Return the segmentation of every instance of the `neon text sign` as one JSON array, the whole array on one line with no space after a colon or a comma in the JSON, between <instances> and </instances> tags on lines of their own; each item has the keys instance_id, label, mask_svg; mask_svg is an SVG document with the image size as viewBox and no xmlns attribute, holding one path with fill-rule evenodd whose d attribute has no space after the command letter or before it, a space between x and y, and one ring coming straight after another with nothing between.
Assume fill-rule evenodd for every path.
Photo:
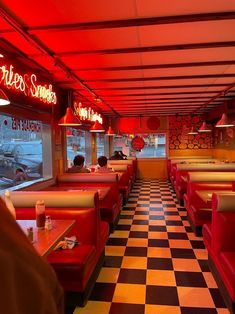
<instances>
[{"instance_id":1,"label":"neon text sign","mask_svg":"<svg viewBox=\"0 0 235 314\"><path fill-rule=\"evenodd\" d=\"M96 112L91 108L82 107L82 103L80 101L79 103L75 102L74 103L74 107L75 113L81 120L85 120L94 121L98 120L98 122L102 124L103 123L103 119L102 119L101 115Z\"/></svg>"},{"instance_id":2,"label":"neon text sign","mask_svg":"<svg viewBox=\"0 0 235 314\"><path fill-rule=\"evenodd\" d=\"M30 97L36 98L45 103L50 104L57 104L57 99L56 94L53 90L52 84L46 85L41 85L37 83L37 78L35 74L27 75L29 74L20 74L14 71L13 65L8 66L3 64L0 68L0 83L6 86L7 88L22 92L27 96L32 96Z\"/></svg>"}]
</instances>

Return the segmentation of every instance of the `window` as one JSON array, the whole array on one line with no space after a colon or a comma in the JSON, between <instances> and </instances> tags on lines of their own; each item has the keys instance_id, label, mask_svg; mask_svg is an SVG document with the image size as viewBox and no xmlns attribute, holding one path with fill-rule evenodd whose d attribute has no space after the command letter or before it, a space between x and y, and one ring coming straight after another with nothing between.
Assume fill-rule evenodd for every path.
<instances>
[{"instance_id":1,"label":"window","mask_svg":"<svg viewBox=\"0 0 235 314\"><path fill-rule=\"evenodd\" d=\"M87 165L91 164L91 133L83 130L71 128L66 128L67 151L67 162L68 168L72 166L74 157L79 154L83 155L85 158L85 164Z\"/></svg>"},{"instance_id":2,"label":"window","mask_svg":"<svg viewBox=\"0 0 235 314\"><path fill-rule=\"evenodd\" d=\"M139 135L142 136L145 143L145 144L144 148L140 151L135 151L132 147L131 142L134 137L134 135L126 135L115 137L114 136L114 141L113 150L122 150L124 154L131 156L135 156L139 158L165 158L166 156L166 136L164 133L158 134L149 134Z\"/></svg>"},{"instance_id":3,"label":"window","mask_svg":"<svg viewBox=\"0 0 235 314\"><path fill-rule=\"evenodd\" d=\"M96 133L96 139L97 155L97 159L100 155L101 156L105 155L105 148L104 150L105 145L104 140L105 142L105 135L100 133Z\"/></svg>"},{"instance_id":4,"label":"window","mask_svg":"<svg viewBox=\"0 0 235 314\"><path fill-rule=\"evenodd\" d=\"M50 126L45 124L40 121L22 119L15 117L11 117L3 115L0 115L0 189L6 189L30 181L34 181L40 179L48 179L52 177L52 165L51 142L51 131Z\"/></svg>"}]
</instances>

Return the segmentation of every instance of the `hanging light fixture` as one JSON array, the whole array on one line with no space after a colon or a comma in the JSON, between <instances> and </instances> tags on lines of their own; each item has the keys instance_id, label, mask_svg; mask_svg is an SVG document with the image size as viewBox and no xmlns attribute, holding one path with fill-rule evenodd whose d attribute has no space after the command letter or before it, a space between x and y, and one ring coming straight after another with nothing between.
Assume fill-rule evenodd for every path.
<instances>
[{"instance_id":1,"label":"hanging light fixture","mask_svg":"<svg viewBox=\"0 0 235 314\"><path fill-rule=\"evenodd\" d=\"M10 101L7 96L2 90L1 88L0 91L0 106L2 106L9 105L10 103Z\"/></svg>"},{"instance_id":2,"label":"hanging light fixture","mask_svg":"<svg viewBox=\"0 0 235 314\"><path fill-rule=\"evenodd\" d=\"M78 126L82 125L81 121L80 120L77 116L75 116L71 108L71 103L72 95L70 90L68 93L68 106L66 110L66 114L59 120L58 125L68 127Z\"/></svg>"},{"instance_id":3,"label":"hanging light fixture","mask_svg":"<svg viewBox=\"0 0 235 314\"><path fill-rule=\"evenodd\" d=\"M188 132L188 135L194 135L198 134L198 132L194 126L192 126L190 132Z\"/></svg>"},{"instance_id":4,"label":"hanging light fixture","mask_svg":"<svg viewBox=\"0 0 235 314\"><path fill-rule=\"evenodd\" d=\"M97 120L96 120L90 129L90 132L94 133L105 132L105 130L102 124Z\"/></svg>"},{"instance_id":5,"label":"hanging light fixture","mask_svg":"<svg viewBox=\"0 0 235 314\"><path fill-rule=\"evenodd\" d=\"M111 123L111 119L109 119L109 125L108 129L105 134L105 135L110 136L114 136L115 134L112 128Z\"/></svg>"},{"instance_id":6,"label":"hanging light fixture","mask_svg":"<svg viewBox=\"0 0 235 314\"><path fill-rule=\"evenodd\" d=\"M199 133L202 133L211 132L211 129L209 129L205 121L204 120L201 126L198 130Z\"/></svg>"},{"instance_id":7,"label":"hanging light fixture","mask_svg":"<svg viewBox=\"0 0 235 314\"><path fill-rule=\"evenodd\" d=\"M227 115L224 113L223 112L221 119L216 123L215 127L219 128L232 127L235 125L231 123L229 123Z\"/></svg>"}]
</instances>

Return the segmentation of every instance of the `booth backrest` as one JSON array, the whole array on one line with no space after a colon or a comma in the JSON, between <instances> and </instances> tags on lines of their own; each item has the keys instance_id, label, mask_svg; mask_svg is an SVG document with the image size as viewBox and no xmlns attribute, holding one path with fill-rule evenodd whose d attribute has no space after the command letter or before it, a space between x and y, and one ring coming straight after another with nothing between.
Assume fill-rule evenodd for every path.
<instances>
[{"instance_id":1,"label":"booth backrest","mask_svg":"<svg viewBox=\"0 0 235 314\"><path fill-rule=\"evenodd\" d=\"M39 200L44 200L45 204L45 207L62 208L89 208L96 207L95 191L10 191L10 197L14 206L19 208L22 207L35 207L36 202Z\"/></svg>"},{"instance_id":2,"label":"booth backrest","mask_svg":"<svg viewBox=\"0 0 235 314\"><path fill-rule=\"evenodd\" d=\"M216 192L217 198L217 204L216 211L219 212L232 212L232 210L235 214L235 192L232 192L231 191L224 193Z\"/></svg>"},{"instance_id":3,"label":"booth backrest","mask_svg":"<svg viewBox=\"0 0 235 314\"><path fill-rule=\"evenodd\" d=\"M122 165L118 164L112 164L112 167L115 172L123 172L128 171L128 165L126 164Z\"/></svg>"},{"instance_id":4,"label":"booth backrest","mask_svg":"<svg viewBox=\"0 0 235 314\"><path fill-rule=\"evenodd\" d=\"M174 164L184 164L201 163L210 163L219 162L219 160L218 159L208 158L199 159L201 158L196 158L194 159L179 159L171 160L171 164L173 165Z\"/></svg>"},{"instance_id":5,"label":"booth backrest","mask_svg":"<svg viewBox=\"0 0 235 314\"><path fill-rule=\"evenodd\" d=\"M205 172L207 171L201 172L202 171L196 172L188 172L187 176L188 180L188 183L199 182L230 182L234 180L235 176L235 169L234 172Z\"/></svg>"},{"instance_id":6,"label":"booth backrest","mask_svg":"<svg viewBox=\"0 0 235 314\"><path fill-rule=\"evenodd\" d=\"M212 198L212 223L211 227L212 235L212 247L215 252L219 253L222 251L235 251L235 219L235 193L213 193Z\"/></svg>"},{"instance_id":7,"label":"booth backrest","mask_svg":"<svg viewBox=\"0 0 235 314\"><path fill-rule=\"evenodd\" d=\"M80 182L78 183L91 182L117 182L118 180L118 174L114 173L110 172L112 173L73 173L69 174L65 173L57 176L57 183L74 182L72 183Z\"/></svg>"},{"instance_id":8,"label":"booth backrest","mask_svg":"<svg viewBox=\"0 0 235 314\"><path fill-rule=\"evenodd\" d=\"M223 163L217 164L213 163L210 163L206 164L178 164L176 165L177 169L177 171L235 171L235 163Z\"/></svg>"},{"instance_id":9,"label":"booth backrest","mask_svg":"<svg viewBox=\"0 0 235 314\"><path fill-rule=\"evenodd\" d=\"M128 155L127 160L137 160L137 158L133 156L129 156Z\"/></svg>"},{"instance_id":10,"label":"booth backrest","mask_svg":"<svg viewBox=\"0 0 235 314\"><path fill-rule=\"evenodd\" d=\"M131 165L133 164L133 160L108 160L108 164L109 166L116 165Z\"/></svg>"}]
</instances>

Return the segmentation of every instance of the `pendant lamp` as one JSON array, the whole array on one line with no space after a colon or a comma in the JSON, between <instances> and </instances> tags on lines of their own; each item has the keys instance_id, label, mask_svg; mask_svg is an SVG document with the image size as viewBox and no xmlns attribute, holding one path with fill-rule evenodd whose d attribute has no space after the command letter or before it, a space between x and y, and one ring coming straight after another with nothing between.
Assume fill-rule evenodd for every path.
<instances>
[{"instance_id":1,"label":"pendant lamp","mask_svg":"<svg viewBox=\"0 0 235 314\"><path fill-rule=\"evenodd\" d=\"M223 114L221 118L217 123L215 126L215 127L219 128L232 127L235 125L231 123L229 123L227 115L224 113Z\"/></svg>"},{"instance_id":2,"label":"pendant lamp","mask_svg":"<svg viewBox=\"0 0 235 314\"><path fill-rule=\"evenodd\" d=\"M108 129L105 134L105 135L110 136L114 136L115 134L111 126L111 124Z\"/></svg>"},{"instance_id":3,"label":"pendant lamp","mask_svg":"<svg viewBox=\"0 0 235 314\"><path fill-rule=\"evenodd\" d=\"M90 132L94 133L105 132L103 125L97 120L95 122L90 129Z\"/></svg>"},{"instance_id":4,"label":"pendant lamp","mask_svg":"<svg viewBox=\"0 0 235 314\"><path fill-rule=\"evenodd\" d=\"M207 127L209 126L207 126L205 121L204 121L198 131L200 133L212 132L210 131L212 130Z\"/></svg>"},{"instance_id":5,"label":"pendant lamp","mask_svg":"<svg viewBox=\"0 0 235 314\"><path fill-rule=\"evenodd\" d=\"M0 89L0 106L3 106L11 104L10 103L10 102L6 94Z\"/></svg>"},{"instance_id":6,"label":"pendant lamp","mask_svg":"<svg viewBox=\"0 0 235 314\"><path fill-rule=\"evenodd\" d=\"M78 126L82 125L81 121L80 120L77 116L75 116L71 108L71 97L72 99L71 91L69 91L68 94L68 106L66 110L66 114L59 120L58 124L59 126L70 127Z\"/></svg>"},{"instance_id":7,"label":"pendant lamp","mask_svg":"<svg viewBox=\"0 0 235 314\"><path fill-rule=\"evenodd\" d=\"M196 127L192 126L190 132L187 133L190 135L194 135L198 134L198 131L194 128Z\"/></svg>"}]
</instances>

